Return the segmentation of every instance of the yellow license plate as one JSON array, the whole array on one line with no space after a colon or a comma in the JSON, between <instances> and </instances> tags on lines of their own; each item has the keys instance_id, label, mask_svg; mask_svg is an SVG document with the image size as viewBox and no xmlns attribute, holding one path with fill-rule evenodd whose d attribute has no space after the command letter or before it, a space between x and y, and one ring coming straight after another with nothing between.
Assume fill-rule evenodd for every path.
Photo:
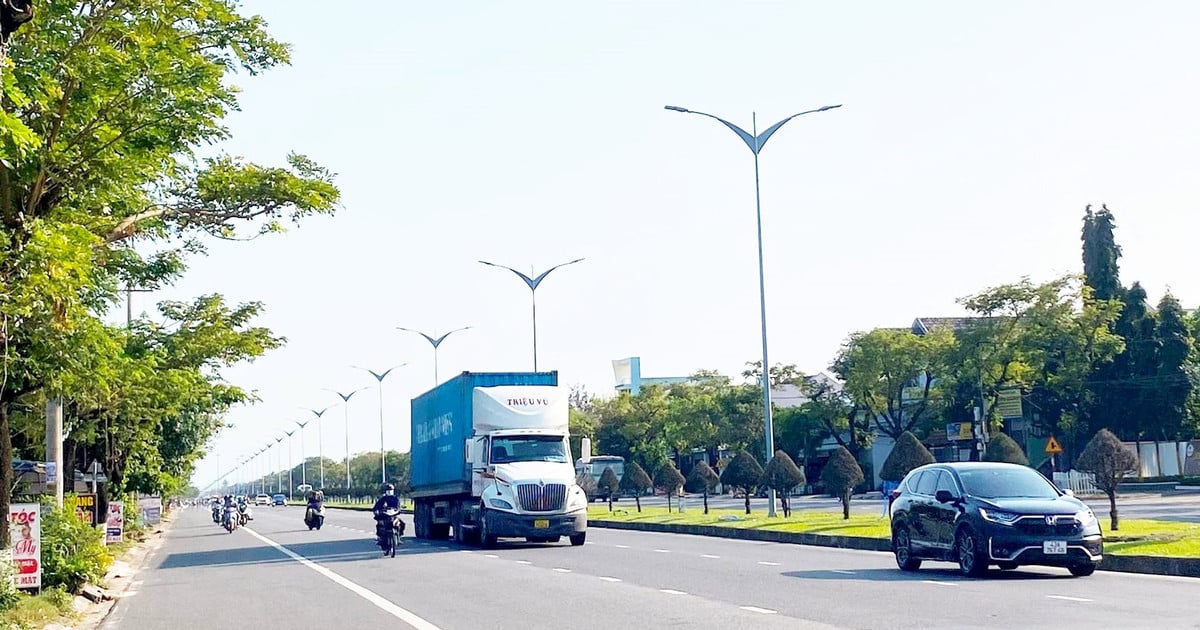
<instances>
[{"instance_id":1,"label":"yellow license plate","mask_svg":"<svg viewBox=\"0 0 1200 630\"><path fill-rule=\"evenodd\" d=\"M547 519L539 519L534 521L534 527L537 529L547 529L550 525L550 521Z\"/></svg>"}]
</instances>

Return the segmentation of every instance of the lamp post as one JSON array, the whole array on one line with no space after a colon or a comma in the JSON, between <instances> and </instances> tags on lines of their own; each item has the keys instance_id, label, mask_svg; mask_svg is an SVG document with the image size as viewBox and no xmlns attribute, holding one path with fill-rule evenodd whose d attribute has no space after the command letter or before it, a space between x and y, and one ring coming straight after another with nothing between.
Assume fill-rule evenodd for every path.
<instances>
[{"instance_id":1,"label":"lamp post","mask_svg":"<svg viewBox=\"0 0 1200 630\"><path fill-rule=\"evenodd\" d=\"M263 470L264 474L263 483L263 493L267 493L267 484L270 479L271 475L269 474L271 449L274 445L269 442L264 447L263 451L264 455L263 462Z\"/></svg>"},{"instance_id":2,"label":"lamp post","mask_svg":"<svg viewBox=\"0 0 1200 630\"><path fill-rule=\"evenodd\" d=\"M296 428L290 431L284 431L288 439L288 492L287 494L290 501L293 497L293 492L294 486L293 475L292 444L291 437L296 432Z\"/></svg>"},{"instance_id":3,"label":"lamp post","mask_svg":"<svg viewBox=\"0 0 1200 630\"><path fill-rule=\"evenodd\" d=\"M333 390L326 390L333 392L343 400L345 424L345 459L347 490L349 492L351 485L349 436L348 402L352 396L366 388L359 388L346 394Z\"/></svg>"},{"instance_id":4,"label":"lamp post","mask_svg":"<svg viewBox=\"0 0 1200 630\"><path fill-rule=\"evenodd\" d=\"M320 486L322 490L325 488L323 446L321 416L333 407L327 407L319 411L312 409L308 409L315 416L317 421L318 441L318 452L320 476Z\"/></svg>"},{"instance_id":5,"label":"lamp post","mask_svg":"<svg viewBox=\"0 0 1200 630\"><path fill-rule=\"evenodd\" d=\"M277 456L276 465L277 470L276 479L276 489L277 493L281 493L282 489L282 474L283 470L282 463L282 448L281 443L285 437L281 435L274 438L276 443L279 448L276 452ZM272 505L274 502L272 499Z\"/></svg>"},{"instance_id":6,"label":"lamp post","mask_svg":"<svg viewBox=\"0 0 1200 630\"><path fill-rule=\"evenodd\" d=\"M528 276L513 268L481 260L477 261L483 264L508 270L512 272L522 279L531 290L532 308L533 340L533 370L537 373L537 339L536 316L536 290L539 285L550 273L556 269L583 261L584 257L556 265L545 271L535 277Z\"/></svg>"},{"instance_id":7,"label":"lamp post","mask_svg":"<svg viewBox=\"0 0 1200 630\"><path fill-rule=\"evenodd\" d=\"M765 297L761 209L761 199L759 187L759 154L769 138L786 123L794 118L807 114L821 112L840 107L840 104L801 112L788 117L774 124L759 134L757 130L756 114L752 113L752 133L748 133L736 125L713 115L676 106L666 106L665 109L683 113L696 114L717 120L731 130L743 140L754 155L756 205L761 328L762 346L762 381L766 444L766 456L769 460L774 455L774 449L769 370ZM772 488L769 492L769 501L768 516L775 517L776 492Z\"/></svg>"},{"instance_id":8,"label":"lamp post","mask_svg":"<svg viewBox=\"0 0 1200 630\"><path fill-rule=\"evenodd\" d=\"M355 368L366 371L377 380L379 399L380 430L381 448L381 485L386 483L386 451L384 445L384 421L382 381L395 369L408 365L404 363L392 367L380 373L378 373L370 369L357 366L351 366Z\"/></svg>"},{"instance_id":9,"label":"lamp post","mask_svg":"<svg viewBox=\"0 0 1200 630\"><path fill-rule=\"evenodd\" d=\"M304 427L311 422L311 420L307 422L294 421L299 428L301 443L302 476L302 485L307 485L306 476L306 454L304 440Z\"/></svg>"},{"instance_id":10,"label":"lamp post","mask_svg":"<svg viewBox=\"0 0 1200 630\"><path fill-rule=\"evenodd\" d=\"M412 329L401 327L397 327L398 330L415 333L420 335L430 342L434 351L434 369L435 379L434 384L437 385L439 381L438 376L438 356L437 351L442 342L453 333L470 329L471 325L447 332L436 338L423 332Z\"/></svg>"}]
</instances>

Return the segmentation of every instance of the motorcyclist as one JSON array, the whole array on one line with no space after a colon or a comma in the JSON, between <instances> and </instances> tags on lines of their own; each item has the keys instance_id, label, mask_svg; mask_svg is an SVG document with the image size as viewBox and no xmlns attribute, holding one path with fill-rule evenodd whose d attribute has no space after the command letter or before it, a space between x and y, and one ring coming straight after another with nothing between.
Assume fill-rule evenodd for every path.
<instances>
[{"instance_id":1,"label":"motorcyclist","mask_svg":"<svg viewBox=\"0 0 1200 630\"><path fill-rule=\"evenodd\" d=\"M383 484L382 490L383 494L377 500L372 510L376 523L377 544L386 551L386 547L383 538L389 528L393 527L393 517L383 512L387 510L399 510L399 497L395 495L395 488L392 483ZM403 544L397 536L396 544Z\"/></svg>"}]
</instances>

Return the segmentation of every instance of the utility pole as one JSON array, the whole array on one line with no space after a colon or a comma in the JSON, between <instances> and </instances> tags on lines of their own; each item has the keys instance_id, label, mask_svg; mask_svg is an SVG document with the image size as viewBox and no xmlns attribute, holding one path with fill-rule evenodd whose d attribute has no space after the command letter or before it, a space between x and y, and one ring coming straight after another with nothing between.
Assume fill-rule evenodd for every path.
<instances>
[{"instance_id":1,"label":"utility pole","mask_svg":"<svg viewBox=\"0 0 1200 630\"><path fill-rule=\"evenodd\" d=\"M132 294L136 292L141 293L149 293L153 291L151 289L137 288L133 287L132 283L127 283L125 290L126 293L127 329L131 328L132 318Z\"/></svg>"},{"instance_id":2,"label":"utility pole","mask_svg":"<svg viewBox=\"0 0 1200 630\"><path fill-rule=\"evenodd\" d=\"M46 408L46 448L47 464L53 467L53 470L48 470L48 483L54 485L55 505L59 508L63 507L64 493L63 481L64 477L64 467L62 447L63 443L63 404L60 398L52 398L47 401Z\"/></svg>"}]
</instances>

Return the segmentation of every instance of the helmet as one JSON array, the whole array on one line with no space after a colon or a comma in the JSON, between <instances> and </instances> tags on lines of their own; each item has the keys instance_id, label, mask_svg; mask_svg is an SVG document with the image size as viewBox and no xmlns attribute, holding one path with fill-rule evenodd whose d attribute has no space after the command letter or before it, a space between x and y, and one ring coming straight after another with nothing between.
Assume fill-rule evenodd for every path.
<instances>
[{"instance_id":1,"label":"helmet","mask_svg":"<svg viewBox=\"0 0 1200 630\"><path fill-rule=\"evenodd\" d=\"M395 487L392 483L387 483L382 486L381 491L385 493L388 492L395 492Z\"/></svg>"}]
</instances>

